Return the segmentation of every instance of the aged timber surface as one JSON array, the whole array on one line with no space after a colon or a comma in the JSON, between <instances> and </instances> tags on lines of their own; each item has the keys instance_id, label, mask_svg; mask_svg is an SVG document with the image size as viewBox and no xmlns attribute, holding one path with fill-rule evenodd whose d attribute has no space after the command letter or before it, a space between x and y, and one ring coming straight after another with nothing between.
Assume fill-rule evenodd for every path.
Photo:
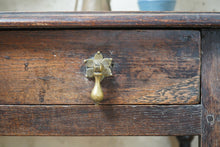
<instances>
[{"instance_id":1,"label":"aged timber surface","mask_svg":"<svg viewBox=\"0 0 220 147\"><path fill-rule=\"evenodd\" d=\"M18 12L0 12L0 28L59 28L57 29L64 28L163 28L188 28L186 29L193 28L220 28L220 12L210 13L200 13L202 12L197 13L193 12L194 13L184 12L74 12L46 12L42 13L36 12L24 12L26 13Z\"/></svg>"},{"instance_id":2,"label":"aged timber surface","mask_svg":"<svg viewBox=\"0 0 220 147\"><path fill-rule=\"evenodd\" d=\"M202 137L201 141L202 147L219 147L220 145L220 30L206 30L202 31L202 39L203 37L202 48L203 52L202 59L202 85L201 90L202 102L203 106L202 113L203 117L202 122Z\"/></svg>"},{"instance_id":3,"label":"aged timber surface","mask_svg":"<svg viewBox=\"0 0 220 147\"><path fill-rule=\"evenodd\" d=\"M85 78L85 66L82 60L92 57L99 49L105 56L113 59L113 63L112 68L113 76L105 79L101 82L104 93L104 100L101 104L194 104L199 103L200 63L200 32L188 30L22 30L17 31L0 31L0 104L94 104L90 97L90 93L94 85L94 80Z\"/></svg>"},{"instance_id":4,"label":"aged timber surface","mask_svg":"<svg viewBox=\"0 0 220 147\"><path fill-rule=\"evenodd\" d=\"M201 105L156 106L142 105L108 105L103 106L87 105L72 105L64 106L60 105L42 106L35 105L31 106L19 105L0 105L0 135L47 135L51 136L56 135L73 135L78 136L85 135L89 136L106 135L126 135L124 136L133 135L198 135L202 132L200 126L201 120Z\"/></svg>"}]
</instances>

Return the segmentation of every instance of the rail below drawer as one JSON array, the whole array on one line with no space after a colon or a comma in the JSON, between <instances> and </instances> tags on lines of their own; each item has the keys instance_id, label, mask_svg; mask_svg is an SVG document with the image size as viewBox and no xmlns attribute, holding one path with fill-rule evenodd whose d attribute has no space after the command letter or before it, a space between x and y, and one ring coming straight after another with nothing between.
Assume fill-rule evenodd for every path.
<instances>
[{"instance_id":1,"label":"rail below drawer","mask_svg":"<svg viewBox=\"0 0 220 147\"><path fill-rule=\"evenodd\" d=\"M30 106L24 105L0 105L0 135L31 135L60 136L64 135L73 136L83 136L85 135L90 136L125 135L123 136L144 135L197 135L201 134L201 105L129 105L104 105L100 106L90 105L54 105L46 106L34 105Z\"/></svg>"}]
</instances>

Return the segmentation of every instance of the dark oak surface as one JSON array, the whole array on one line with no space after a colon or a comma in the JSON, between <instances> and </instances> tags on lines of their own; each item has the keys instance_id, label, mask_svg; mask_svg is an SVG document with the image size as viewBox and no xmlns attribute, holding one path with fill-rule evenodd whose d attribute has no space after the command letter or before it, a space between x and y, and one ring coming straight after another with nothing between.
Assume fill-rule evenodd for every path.
<instances>
[{"instance_id":1,"label":"dark oak surface","mask_svg":"<svg viewBox=\"0 0 220 147\"><path fill-rule=\"evenodd\" d=\"M22 105L18 106L10 105L0 105L0 135L71 135L79 136L84 135L93 136L102 135L123 135L127 136L132 135L185 135L189 134L193 135L197 135L201 133L201 105L195 105L166 106L134 105L107 105L103 106L87 105L60 105L40 106L36 105L28 106Z\"/></svg>"},{"instance_id":2,"label":"dark oak surface","mask_svg":"<svg viewBox=\"0 0 220 147\"><path fill-rule=\"evenodd\" d=\"M202 59L202 85L201 89L202 103L203 107L202 112L203 119L202 120L202 140L201 138L202 143L202 147L219 147L220 145L220 30L205 30L203 31L202 32L202 40L203 38L202 47L203 52Z\"/></svg>"},{"instance_id":3,"label":"dark oak surface","mask_svg":"<svg viewBox=\"0 0 220 147\"><path fill-rule=\"evenodd\" d=\"M164 12L104 12L69 12L46 12L42 13L36 12L24 12L26 13L18 12L0 12L0 28L60 28L120 28L188 28L186 29L193 28L213 28L220 27L220 13L202 13L170 12L172 13Z\"/></svg>"},{"instance_id":4,"label":"dark oak surface","mask_svg":"<svg viewBox=\"0 0 220 147\"><path fill-rule=\"evenodd\" d=\"M140 99L136 95L130 99L131 93L126 94L122 97L116 91L112 92L118 95L118 100L113 99L114 95L106 94L110 97L102 104L188 104L199 103L200 52L199 52L201 42L202 46L201 104L195 105L103 105L99 106L91 105L0 105L0 135L95 135L180 135L201 135L201 146L206 147L220 147L220 84L219 80L220 66L220 29L210 30L206 28L220 28L220 13L166 13L127 12L95 13L68 13L23 13L1 12L0 17L0 46L1 75L0 100L1 104L93 104L87 96L93 85L93 80L82 79L79 75L84 74L83 64L77 60L91 57L98 49L102 50L106 57L119 57L114 64L113 71L117 76L103 81L104 93L108 92L104 88L117 84L117 77L119 82L127 81L129 82L122 85L128 89L132 90L131 86L138 86L142 87L141 91L148 86L144 84L161 83L157 87L162 83L167 84L162 91L158 91L159 97ZM185 86L185 90L193 89L191 93L182 92L186 96L182 99L174 99L175 91L167 94L173 97L168 99L163 95L163 91L176 88L177 96L183 87L179 86L167 86L174 83L181 85L192 85L196 87ZM128 77L137 78L139 81L132 85L124 73L128 71L127 68L120 70L118 61L123 61L123 67L130 67L126 59L132 55L134 57L131 63L134 70ZM81 86L70 84L77 79L81 80L88 84L86 88L87 95ZM140 58L139 51L143 51L143 47L147 48L144 53L148 58ZM114 43L104 40L110 35ZM74 95L81 92L85 94L83 98ZM139 70L152 74L137 74ZM151 76L159 73L163 78ZM108 51L110 47L115 47L112 53ZM116 49L124 48L122 54ZM74 41L72 40L81 36L80 40ZM202 40L200 41L200 33L202 29ZM184 98L192 93L190 99ZM140 92L135 88L133 93ZM56 98L60 93L65 95ZM47 91L52 87L55 91ZM74 35L68 32L78 32ZM90 38L96 38L97 43ZM73 78L73 73L79 76ZM19 79L21 87L17 86ZM88 54L83 54L86 49ZM146 66L151 66L150 71ZM150 27L153 30L145 30ZM86 36L87 40L81 40ZM163 60L157 60L157 56ZM93 29L96 33L91 33ZM57 74L61 77L53 76ZM77 97L78 101L72 97ZM172 30L177 28L181 30Z\"/></svg>"},{"instance_id":5,"label":"dark oak surface","mask_svg":"<svg viewBox=\"0 0 220 147\"><path fill-rule=\"evenodd\" d=\"M94 85L94 80L87 79L85 76L85 66L82 60L92 57L99 50L107 57L113 59L112 77L107 78L102 81L102 85L104 93L104 100L101 104L195 104L200 102L199 96L200 90L200 32L189 30L38 30L24 31L21 30L17 31L0 31L0 79L1 83L0 92L0 104L94 104L89 95Z\"/></svg>"}]
</instances>

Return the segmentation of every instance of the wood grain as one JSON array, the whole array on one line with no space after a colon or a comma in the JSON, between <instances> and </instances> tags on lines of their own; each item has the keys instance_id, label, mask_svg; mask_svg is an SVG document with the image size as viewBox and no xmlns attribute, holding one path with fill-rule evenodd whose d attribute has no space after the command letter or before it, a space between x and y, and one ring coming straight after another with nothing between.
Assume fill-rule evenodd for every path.
<instances>
[{"instance_id":1,"label":"wood grain","mask_svg":"<svg viewBox=\"0 0 220 147\"><path fill-rule=\"evenodd\" d=\"M202 49L203 53L202 58L202 83L201 92L203 109L202 110L203 119L202 120L202 137L201 141L202 147L219 147L220 145L220 41L219 43L220 37L220 30L206 30L202 31Z\"/></svg>"},{"instance_id":2,"label":"wood grain","mask_svg":"<svg viewBox=\"0 0 220 147\"><path fill-rule=\"evenodd\" d=\"M42 13L34 12L24 12L26 13L18 12L0 12L0 28L60 28L112 28L172 28L220 28L220 13L217 12L213 13L207 13L173 12L138 12L78 12L46 12Z\"/></svg>"},{"instance_id":3,"label":"wood grain","mask_svg":"<svg viewBox=\"0 0 220 147\"><path fill-rule=\"evenodd\" d=\"M0 104L94 104L90 97L90 93L94 85L94 80L85 78L85 66L82 60L92 57L98 50L102 51L104 57L113 58L113 63L112 68L113 76L105 79L101 82L104 93L104 100L101 104L194 104L199 103L200 67L200 35L199 31L171 30L57 30L29 31L0 31L0 79L1 83L0 92Z\"/></svg>"},{"instance_id":4,"label":"wood grain","mask_svg":"<svg viewBox=\"0 0 220 147\"><path fill-rule=\"evenodd\" d=\"M200 122L201 124L201 106L199 105L160 106L138 105L107 105L103 106L87 105L70 105L66 106L58 105L42 106L34 105L30 106L24 105L0 105L0 135L34 135L57 136L57 135L80 136L85 135L90 136L123 135L127 136L138 135L197 135L201 133Z\"/></svg>"}]
</instances>

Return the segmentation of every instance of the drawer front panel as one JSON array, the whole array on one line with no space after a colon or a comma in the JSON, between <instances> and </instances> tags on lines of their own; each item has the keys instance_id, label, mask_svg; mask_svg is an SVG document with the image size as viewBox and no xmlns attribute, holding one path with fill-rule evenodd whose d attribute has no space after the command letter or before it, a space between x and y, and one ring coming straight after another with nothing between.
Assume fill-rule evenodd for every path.
<instances>
[{"instance_id":1,"label":"drawer front panel","mask_svg":"<svg viewBox=\"0 0 220 147\"><path fill-rule=\"evenodd\" d=\"M0 91L0 104L94 104L89 95L94 85L94 80L85 77L85 65L83 60L93 57L97 51L101 51L104 57L113 58L112 71L113 76L105 78L101 83L104 94L104 99L100 104L194 104L199 103L200 71L200 32L189 30L19 30L15 31L0 31L0 80L1 84Z\"/></svg>"}]
</instances>

